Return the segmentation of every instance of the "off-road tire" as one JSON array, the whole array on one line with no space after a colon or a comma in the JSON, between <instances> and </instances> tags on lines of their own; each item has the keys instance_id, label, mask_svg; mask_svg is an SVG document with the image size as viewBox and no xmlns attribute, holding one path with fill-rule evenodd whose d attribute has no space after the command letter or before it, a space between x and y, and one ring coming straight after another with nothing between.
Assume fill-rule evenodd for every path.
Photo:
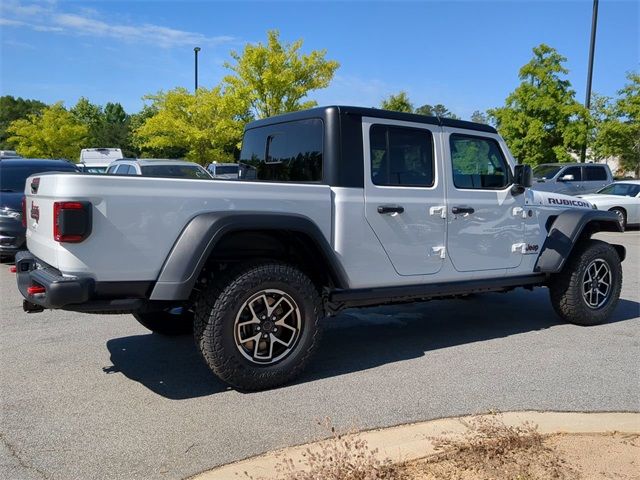
<instances>
[{"instance_id":1,"label":"off-road tire","mask_svg":"<svg viewBox=\"0 0 640 480\"><path fill-rule=\"evenodd\" d=\"M235 388L245 391L253 391L273 388L289 382L301 373L315 352L320 340L320 322L323 317L322 302L317 289L307 275L294 266L277 262L245 263L218 274L200 293L195 307L194 337L201 354L210 369L222 380ZM294 300L300 310L301 326L296 344L285 357L275 363L259 365L245 358L238 348L234 335L236 317L247 300L259 292L268 289L277 289L284 292Z\"/></svg>"},{"instance_id":2,"label":"off-road tire","mask_svg":"<svg viewBox=\"0 0 640 480\"><path fill-rule=\"evenodd\" d=\"M175 336L189 334L193 332L193 313L188 311L182 314L173 314L166 311L159 311L157 312L149 312L133 314L137 321L146 328L155 333L167 336Z\"/></svg>"},{"instance_id":3,"label":"off-road tire","mask_svg":"<svg viewBox=\"0 0 640 480\"><path fill-rule=\"evenodd\" d=\"M558 274L554 275L549 285L550 296L552 305L557 314L564 320L570 323L586 326L597 325L606 322L618 304L622 282L622 268L620 258L614 247L605 242L597 240L588 240L576 246L563 270ZM583 295L582 284L586 270L593 260L602 259L608 264L611 272L611 290L604 304L596 309L589 307Z\"/></svg>"},{"instance_id":4,"label":"off-road tire","mask_svg":"<svg viewBox=\"0 0 640 480\"><path fill-rule=\"evenodd\" d=\"M614 207L609 210L611 212L615 212L618 217L619 224L620 224L623 231L626 229L627 223L627 215L624 209L618 207Z\"/></svg>"}]
</instances>

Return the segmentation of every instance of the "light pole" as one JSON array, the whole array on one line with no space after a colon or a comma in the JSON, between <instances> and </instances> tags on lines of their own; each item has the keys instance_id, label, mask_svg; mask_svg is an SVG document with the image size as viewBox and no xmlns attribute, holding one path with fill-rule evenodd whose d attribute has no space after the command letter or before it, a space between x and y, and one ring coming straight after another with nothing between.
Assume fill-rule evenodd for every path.
<instances>
[{"instance_id":1,"label":"light pole","mask_svg":"<svg viewBox=\"0 0 640 480\"><path fill-rule=\"evenodd\" d=\"M202 49L199 47L194 47L195 61L195 87L194 92L197 91L198 87L198 52Z\"/></svg>"},{"instance_id":2,"label":"light pole","mask_svg":"<svg viewBox=\"0 0 640 480\"><path fill-rule=\"evenodd\" d=\"M598 0L593 0L593 6L592 21L589 56L588 65L588 69L586 89L585 107L588 111L590 108L590 102L592 83L593 66L594 58L595 44L597 23L598 5ZM582 148L580 159L580 161L584 163L586 159L587 140L585 138L585 142Z\"/></svg>"}]
</instances>

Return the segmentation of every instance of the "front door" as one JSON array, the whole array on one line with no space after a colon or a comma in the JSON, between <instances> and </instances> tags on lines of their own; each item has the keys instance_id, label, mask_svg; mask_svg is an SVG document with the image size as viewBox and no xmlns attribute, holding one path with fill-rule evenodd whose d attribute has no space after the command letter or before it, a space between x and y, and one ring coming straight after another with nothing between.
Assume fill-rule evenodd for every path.
<instances>
[{"instance_id":1,"label":"front door","mask_svg":"<svg viewBox=\"0 0 640 480\"><path fill-rule=\"evenodd\" d=\"M442 164L441 155L435 138L441 130L439 126L408 122L362 118L365 159L365 217L387 255L398 275L422 275L437 273L443 265L446 227L443 179L441 173Z\"/></svg>"},{"instance_id":2,"label":"front door","mask_svg":"<svg viewBox=\"0 0 640 480\"><path fill-rule=\"evenodd\" d=\"M470 135L464 131L453 128L445 128L443 141L447 164L451 174L447 176L448 235L447 250L456 271L477 271L516 268L521 264L524 245L524 194L514 196L511 192L511 168L506 158L504 146L497 135Z\"/></svg>"}]
</instances>

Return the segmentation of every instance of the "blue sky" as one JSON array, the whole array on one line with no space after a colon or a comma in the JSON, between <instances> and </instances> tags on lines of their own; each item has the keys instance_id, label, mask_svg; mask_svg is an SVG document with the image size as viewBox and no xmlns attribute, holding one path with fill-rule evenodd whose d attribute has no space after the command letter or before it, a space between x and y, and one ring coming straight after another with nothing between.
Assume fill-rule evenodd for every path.
<instances>
[{"instance_id":1,"label":"blue sky","mask_svg":"<svg viewBox=\"0 0 640 480\"><path fill-rule=\"evenodd\" d=\"M406 89L415 105L442 103L464 118L474 111L499 106L518 83L517 70L530 59L532 46L545 42L568 58L569 77L580 101L584 100L592 1L431 1L342 2L298 1L281 2L151 1L28 1L2 0L0 7L1 51L1 93L52 102L62 100L69 107L82 95L99 104L119 100L129 113L142 107L142 95L179 86L193 87L193 46L200 45L200 86L214 86L226 74L223 65L232 50L240 50L248 42L264 41L268 29L280 29L282 41L304 40L304 50L327 49L327 57L339 61L341 65L331 86L310 96L321 104L349 104L376 107L384 96ZM612 96L625 83L625 72L640 69L640 1L600 0L593 91Z\"/></svg>"}]
</instances>

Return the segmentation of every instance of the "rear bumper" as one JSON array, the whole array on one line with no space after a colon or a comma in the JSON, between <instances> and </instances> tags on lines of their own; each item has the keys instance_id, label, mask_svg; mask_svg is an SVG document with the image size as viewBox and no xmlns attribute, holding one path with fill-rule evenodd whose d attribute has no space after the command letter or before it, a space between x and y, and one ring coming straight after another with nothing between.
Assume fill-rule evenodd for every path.
<instances>
[{"instance_id":1,"label":"rear bumper","mask_svg":"<svg viewBox=\"0 0 640 480\"><path fill-rule=\"evenodd\" d=\"M39 311L34 305L47 309L60 309L88 313L116 314L140 312L152 309L161 309L167 306L176 306L175 302L168 304L164 302L152 302L148 300L149 293L153 288L154 282L96 282L92 278L62 275L59 271L43 262L28 251L21 251L16 254L15 264L18 289L29 305L27 311ZM39 287L40 293L29 293L29 287Z\"/></svg>"},{"instance_id":2,"label":"rear bumper","mask_svg":"<svg viewBox=\"0 0 640 480\"><path fill-rule=\"evenodd\" d=\"M17 285L20 292L27 301L45 308L58 309L70 304L80 304L88 301L94 288L94 282L91 278L66 277L52 267L42 263L28 251L17 252L15 261L16 269ZM38 286L45 288L43 293L29 294L28 288Z\"/></svg>"}]
</instances>

